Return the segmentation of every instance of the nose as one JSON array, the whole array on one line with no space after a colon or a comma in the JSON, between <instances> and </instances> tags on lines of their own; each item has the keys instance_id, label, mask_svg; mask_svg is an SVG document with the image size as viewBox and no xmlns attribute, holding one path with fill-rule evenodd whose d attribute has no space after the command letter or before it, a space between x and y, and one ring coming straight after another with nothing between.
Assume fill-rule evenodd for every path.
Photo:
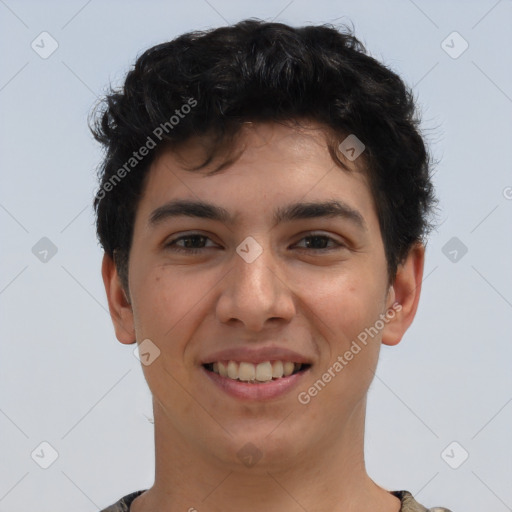
<instances>
[{"instance_id":1,"label":"nose","mask_svg":"<svg viewBox=\"0 0 512 512\"><path fill-rule=\"evenodd\" d=\"M292 291L269 249L265 249L254 261L248 262L237 253L234 254L231 270L222 282L222 289L216 305L216 314L219 321L233 325L238 324L243 325L247 330L258 332L273 324L286 323L292 319L296 312Z\"/></svg>"}]
</instances>

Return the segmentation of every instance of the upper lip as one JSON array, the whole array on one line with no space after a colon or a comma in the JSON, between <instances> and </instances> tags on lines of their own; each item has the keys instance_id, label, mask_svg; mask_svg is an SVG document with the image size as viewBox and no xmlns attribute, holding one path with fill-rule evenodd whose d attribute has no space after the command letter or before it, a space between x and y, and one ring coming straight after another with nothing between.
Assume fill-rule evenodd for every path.
<instances>
[{"instance_id":1,"label":"upper lip","mask_svg":"<svg viewBox=\"0 0 512 512\"><path fill-rule=\"evenodd\" d=\"M201 359L201 364L208 364L221 361L249 362L255 364L263 362L275 360L284 361L290 361L295 363L312 364L311 359L296 352L284 348L272 346L258 348L242 347L227 349L215 352Z\"/></svg>"}]
</instances>

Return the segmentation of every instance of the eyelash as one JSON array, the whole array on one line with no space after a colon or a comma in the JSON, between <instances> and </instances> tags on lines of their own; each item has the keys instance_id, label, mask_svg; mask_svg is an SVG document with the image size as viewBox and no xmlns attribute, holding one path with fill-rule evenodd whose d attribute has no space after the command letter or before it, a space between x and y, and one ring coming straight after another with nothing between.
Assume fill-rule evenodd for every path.
<instances>
[{"instance_id":1,"label":"eyelash","mask_svg":"<svg viewBox=\"0 0 512 512\"><path fill-rule=\"evenodd\" d=\"M192 254L197 254L208 248L205 247L199 248L191 248L181 247L175 244L182 240L202 238L206 240L210 240L210 238L201 234L189 234L174 239L165 244L165 248L177 252ZM346 245L327 235L317 234L310 234L300 239L299 242L306 239L321 239L333 242L337 247L315 249L315 248L310 249L316 252L325 252L323 253L346 248ZM311 248L301 248L301 250L308 250Z\"/></svg>"}]
</instances>

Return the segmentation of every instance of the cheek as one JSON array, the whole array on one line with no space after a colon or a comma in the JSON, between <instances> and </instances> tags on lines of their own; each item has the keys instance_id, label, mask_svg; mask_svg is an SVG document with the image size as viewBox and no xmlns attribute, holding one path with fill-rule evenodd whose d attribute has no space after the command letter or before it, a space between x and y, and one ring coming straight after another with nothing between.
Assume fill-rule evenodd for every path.
<instances>
[{"instance_id":1,"label":"cheek","mask_svg":"<svg viewBox=\"0 0 512 512\"><path fill-rule=\"evenodd\" d=\"M373 324L381 311L381 294L371 279L362 278L360 273L358 278L351 275L330 279L317 286L310 286L310 301L316 315L323 320L328 329L329 338L337 338L341 337L349 340L357 338L358 334L367 327Z\"/></svg>"},{"instance_id":2,"label":"cheek","mask_svg":"<svg viewBox=\"0 0 512 512\"><path fill-rule=\"evenodd\" d=\"M171 401L179 403L183 406L187 401L179 382L186 385L187 376L184 367L184 360L187 347L187 342L193 332L194 310L201 295L196 295L191 284L187 286L187 282L183 275L172 274L161 267L156 267L134 277L134 298L133 307L136 335L139 342L146 339L151 340L160 350L158 357L150 364L142 367L147 382L154 396L164 403Z\"/></svg>"},{"instance_id":3,"label":"cheek","mask_svg":"<svg viewBox=\"0 0 512 512\"><path fill-rule=\"evenodd\" d=\"M160 266L141 274L134 279L134 291L133 295L136 299L133 304L135 325L137 339L149 338L166 352L178 353L184 349L183 344L192 335L195 324L198 318L207 299L207 293L210 288L204 279L191 279L187 272L172 272L164 266Z\"/></svg>"},{"instance_id":4,"label":"cheek","mask_svg":"<svg viewBox=\"0 0 512 512\"><path fill-rule=\"evenodd\" d=\"M179 282L172 283L161 269L154 270L137 276L134 280L133 305L136 331L138 339L149 338L156 341L163 340L166 332L170 332L181 317L185 315L186 302L183 298L179 299L183 291L180 286Z\"/></svg>"},{"instance_id":5,"label":"cheek","mask_svg":"<svg viewBox=\"0 0 512 512\"><path fill-rule=\"evenodd\" d=\"M342 278L334 279L315 290L315 294L311 299L315 316L322 321L315 322L325 343L323 350L327 357L322 362L321 372L328 372L335 375L332 379L333 384L329 386L329 391L325 394L325 398L330 397L337 403L353 404L364 396L373 378L380 350L381 331L372 336L367 333L379 317L382 305L382 291L376 280L372 279L372 273L348 274Z\"/></svg>"}]
</instances>

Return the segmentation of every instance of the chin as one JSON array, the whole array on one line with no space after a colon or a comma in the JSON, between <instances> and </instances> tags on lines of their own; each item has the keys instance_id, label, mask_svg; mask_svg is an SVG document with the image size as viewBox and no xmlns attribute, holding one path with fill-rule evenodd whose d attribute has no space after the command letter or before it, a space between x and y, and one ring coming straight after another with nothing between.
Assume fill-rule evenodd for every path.
<instances>
[{"instance_id":1,"label":"chin","mask_svg":"<svg viewBox=\"0 0 512 512\"><path fill-rule=\"evenodd\" d=\"M261 423L248 431L247 426L237 433L230 430L232 437L227 437L215 445L216 456L230 467L230 470L239 472L246 468L257 474L259 469L264 473L268 471L277 471L288 467L303 451L301 447L303 443L291 435L288 428L284 427L281 432L278 431L280 427L275 427L280 423L275 421Z\"/></svg>"}]
</instances>

